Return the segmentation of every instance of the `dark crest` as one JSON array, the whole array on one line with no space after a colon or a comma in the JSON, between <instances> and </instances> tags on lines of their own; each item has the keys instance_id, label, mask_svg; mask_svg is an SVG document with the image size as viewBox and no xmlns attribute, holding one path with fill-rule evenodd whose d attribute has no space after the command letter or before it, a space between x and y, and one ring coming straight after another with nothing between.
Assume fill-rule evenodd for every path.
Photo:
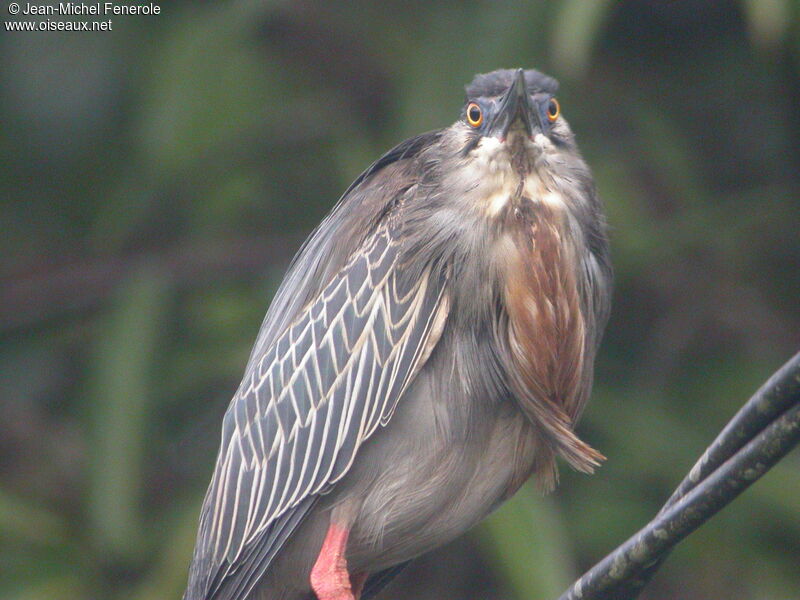
<instances>
[{"instance_id":1,"label":"dark crest","mask_svg":"<svg viewBox=\"0 0 800 600\"><path fill-rule=\"evenodd\" d=\"M502 69L488 73L476 75L471 83L465 86L467 98L473 98L485 96L496 96L505 92L511 84L516 73L515 69ZM553 94L557 91L559 85L557 80L533 69L525 70L525 79L529 93L543 92Z\"/></svg>"}]
</instances>

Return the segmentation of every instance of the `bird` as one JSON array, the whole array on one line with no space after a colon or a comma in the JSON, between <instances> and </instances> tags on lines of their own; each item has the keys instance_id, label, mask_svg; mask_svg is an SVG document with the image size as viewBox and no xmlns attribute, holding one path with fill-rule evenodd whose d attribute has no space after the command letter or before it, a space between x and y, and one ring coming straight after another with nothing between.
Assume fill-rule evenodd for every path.
<instances>
[{"instance_id":1,"label":"bird","mask_svg":"<svg viewBox=\"0 0 800 600\"><path fill-rule=\"evenodd\" d=\"M223 418L220 450L203 504L184 600L356 600L372 597L412 559L459 536L493 511L532 477L545 493L557 484L559 458L578 471L591 473L605 457L577 436L575 427L591 391L595 358L609 314L613 279L606 218L590 169L582 157L556 97L558 81L536 70L503 69L474 76L457 120L451 126L412 137L388 151L358 176L298 251L266 314L239 386Z\"/></svg>"}]
</instances>

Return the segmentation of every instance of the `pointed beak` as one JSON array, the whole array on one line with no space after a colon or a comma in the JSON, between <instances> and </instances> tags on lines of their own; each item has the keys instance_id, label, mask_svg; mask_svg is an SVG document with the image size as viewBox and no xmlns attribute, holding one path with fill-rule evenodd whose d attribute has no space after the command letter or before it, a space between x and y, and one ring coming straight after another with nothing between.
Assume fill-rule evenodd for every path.
<instances>
[{"instance_id":1,"label":"pointed beak","mask_svg":"<svg viewBox=\"0 0 800 600\"><path fill-rule=\"evenodd\" d=\"M538 126L527 90L523 68L516 71L514 81L500 101L500 107L493 121L490 129L491 135L498 137L501 141L505 140L510 129L517 123L521 123L528 136L533 137L534 129Z\"/></svg>"}]
</instances>

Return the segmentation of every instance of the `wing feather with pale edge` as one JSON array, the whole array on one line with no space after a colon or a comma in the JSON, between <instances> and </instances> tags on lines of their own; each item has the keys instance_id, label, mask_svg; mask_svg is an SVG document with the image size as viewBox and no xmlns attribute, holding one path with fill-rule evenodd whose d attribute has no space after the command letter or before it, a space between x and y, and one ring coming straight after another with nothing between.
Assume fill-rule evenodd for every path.
<instances>
[{"instance_id":1,"label":"wing feather with pale edge","mask_svg":"<svg viewBox=\"0 0 800 600\"><path fill-rule=\"evenodd\" d=\"M294 511L298 506L309 507L309 499L325 492L348 472L361 443L389 420L401 396L438 339L448 306L445 290L446 272L426 270L415 282L406 281L397 271L403 240L387 219L345 266L253 366L225 415L220 455L202 512L195 562L205 566L204 598L244 599L261 576L279 547L286 535L276 542L272 529L296 526Z\"/></svg>"}]
</instances>

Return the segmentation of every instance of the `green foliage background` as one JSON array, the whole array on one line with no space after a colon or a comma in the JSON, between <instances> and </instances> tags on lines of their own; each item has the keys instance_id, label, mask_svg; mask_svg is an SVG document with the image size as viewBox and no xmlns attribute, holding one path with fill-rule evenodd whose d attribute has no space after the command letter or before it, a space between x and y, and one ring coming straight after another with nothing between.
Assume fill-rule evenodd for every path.
<instances>
[{"instance_id":1,"label":"green foliage background","mask_svg":"<svg viewBox=\"0 0 800 600\"><path fill-rule=\"evenodd\" d=\"M500 67L539 67L562 80L561 104L595 173L611 221L617 280L614 309L598 367L596 389L580 433L609 458L593 478L565 472L559 492L543 499L529 486L471 535L417 562L383 598L553 599L573 578L650 518L695 459L747 396L798 347L800 272L800 3L790 0L652 2L571 0L560 2L265 2L161 2L161 16L116 18L111 33L1 33L0 38L0 453L0 597L10 600L179 598L185 581L198 512L218 444L221 415L238 382L260 321L291 255L352 179L384 150L411 135L453 122L472 74ZM800 460L796 452L675 552L643 598L787 599L800 597Z\"/></svg>"}]
</instances>

